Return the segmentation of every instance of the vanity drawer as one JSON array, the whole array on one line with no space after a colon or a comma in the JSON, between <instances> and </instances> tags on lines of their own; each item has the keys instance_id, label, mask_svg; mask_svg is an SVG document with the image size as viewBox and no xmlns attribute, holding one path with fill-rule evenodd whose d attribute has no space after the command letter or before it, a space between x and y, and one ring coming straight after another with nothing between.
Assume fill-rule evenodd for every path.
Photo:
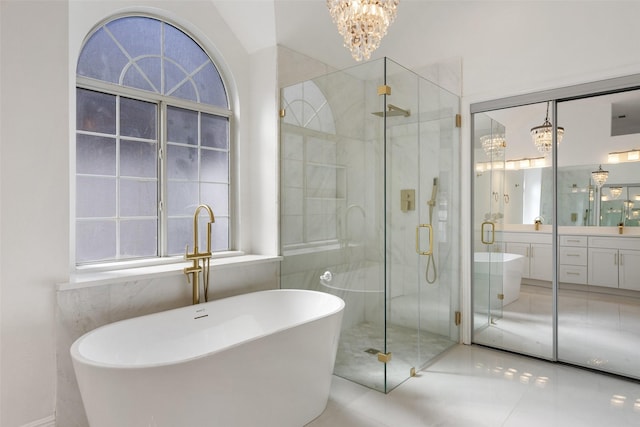
<instances>
[{"instance_id":1,"label":"vanity drawer","mask_svg":"<svg viewBox=\"0 0 640 427\"><path fill-rule=\"evenodd\" d=\"M586 247L560 247L559 253L560 257L560 264L562 265L583 266L587 266L587 259L588 259Z\"/></svg>"},{"instance_id":2,"label":"vanity drawer","mask_svg":"<svg viewBox=\"0 0 640 427\"><path fill-rule=\"evenodd\" d=\"M560 235L560 246L577 247L586 247L588 240L587 236L568 236Z\"/></svg>"},{"instance_id":3,"label":"vanity drawer","mask_svg":"<svg viewBox=\"0 0 640 427\"><path fill-rule=\"evenodd\" d=\"M587 266L560 265L559 274L559 281L566 283L583 284L587 284Z\"/></svg>"}]
</instances>

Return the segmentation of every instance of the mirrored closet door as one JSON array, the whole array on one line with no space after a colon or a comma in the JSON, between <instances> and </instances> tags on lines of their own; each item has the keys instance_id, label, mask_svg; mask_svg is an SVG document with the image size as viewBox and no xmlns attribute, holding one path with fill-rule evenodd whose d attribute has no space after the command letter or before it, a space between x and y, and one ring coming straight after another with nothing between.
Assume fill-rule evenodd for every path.
<instances>
[{"instance_id":1,"label":"mirrored closet door","mask_svg":"<svg viewBox=\"0 0 640 427\"><path fill-rule=\"evenodd\" d=\"M640 75L472 105L473 136L474 255L472 289L474 312L473 343L480 344L638 379L640 372L637 356L640 352ZM502 157L488 155L499 145L490 140L487 123L500 123ZM488 228L494 237L490 245L486 244Z\"/></svg>"}]
</instances>

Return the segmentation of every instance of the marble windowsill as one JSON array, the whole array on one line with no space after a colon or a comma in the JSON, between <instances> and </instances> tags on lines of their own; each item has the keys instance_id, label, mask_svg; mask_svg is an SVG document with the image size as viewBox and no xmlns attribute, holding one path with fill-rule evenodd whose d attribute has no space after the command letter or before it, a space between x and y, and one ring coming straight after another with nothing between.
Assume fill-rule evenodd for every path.
<instances>
[{"instance_id":1,"label":"marble windowsill","mask_svg":"<svg viewBox=\"0 0 640 427\"><path fill-rule=\"evenodd\" d=\"M72 274L69 281L65 283L61 283L57 285L57 291L65 291L137 280L151 279L159 277L164 277L183 274L183 269L191 265L190 261L175 261L156 265L144 266L132 266L116 268L98 271L90 269L83 269L79 268L76 272ZM248 265L272 262L281 262L282 256L256 255L244 255L230 256L211 259L210 266L213 271L224 268L239 267L243 267Z\"/></svg>"}]
</instances>

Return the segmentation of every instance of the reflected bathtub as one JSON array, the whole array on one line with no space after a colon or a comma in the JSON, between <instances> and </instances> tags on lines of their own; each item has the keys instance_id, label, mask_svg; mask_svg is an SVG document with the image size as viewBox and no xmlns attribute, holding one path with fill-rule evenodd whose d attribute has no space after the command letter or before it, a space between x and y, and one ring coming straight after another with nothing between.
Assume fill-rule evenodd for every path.
<instances>
[{"instance_id":1,"label":"reflected bathtub","mask_svg":"<svg viewBox=\"0 0 640 427\"><path fill-rule=\"evenodd\" d=\"M284 426L301 427L322 413L327 403L337 348L344 305L340 298L325 293L301 290L273 290L246 294L113 323L87 333L74 342L70 350L82 398L91 427L160 426Z\"/></svg>"},{"instance_id":2,"label":"reflected bathtub","mask_svg":"<svg viewBox=\"0 0 640 427\"><path fill-rule=\"evenodd\" d=\"M502 302L503 306L511 303L519 298L522 276L524 256L510 253L499 253L477 252L474 255L474 260L475 274L483 279L487 279L490 275L497 278L502 277L502 291L504 298Z\"/></svg>"}]
</instances>

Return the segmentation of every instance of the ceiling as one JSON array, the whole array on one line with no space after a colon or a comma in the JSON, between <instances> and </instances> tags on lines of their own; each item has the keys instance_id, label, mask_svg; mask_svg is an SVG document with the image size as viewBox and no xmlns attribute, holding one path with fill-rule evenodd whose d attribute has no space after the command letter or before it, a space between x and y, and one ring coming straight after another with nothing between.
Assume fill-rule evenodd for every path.
<instances>
[{"instance_id":1,"label":"ceiling","mask_svg":"<svg viewBox=\"0 0 640 427\"><path fill-rule=\"evenodd\" d=\"M337 69L343 69L353 66L355 62L347 49L343 45L342 39L333 23L326 5L326 0L211 0L227 24L232 28L246 50L250 53L278 44L323 62ZM427 18L434 20L429 10L438 1L426 0L401 0L396 19L383 40L379 49L372 55L372 60L387 56L411 69L433 63L435 59L429 59L426 54L416 55L422 48L424 39L429 36L431 25L427 25ZM430 51L429 55L441 55L441 52Z\"/></svg>"}]
</instances>

